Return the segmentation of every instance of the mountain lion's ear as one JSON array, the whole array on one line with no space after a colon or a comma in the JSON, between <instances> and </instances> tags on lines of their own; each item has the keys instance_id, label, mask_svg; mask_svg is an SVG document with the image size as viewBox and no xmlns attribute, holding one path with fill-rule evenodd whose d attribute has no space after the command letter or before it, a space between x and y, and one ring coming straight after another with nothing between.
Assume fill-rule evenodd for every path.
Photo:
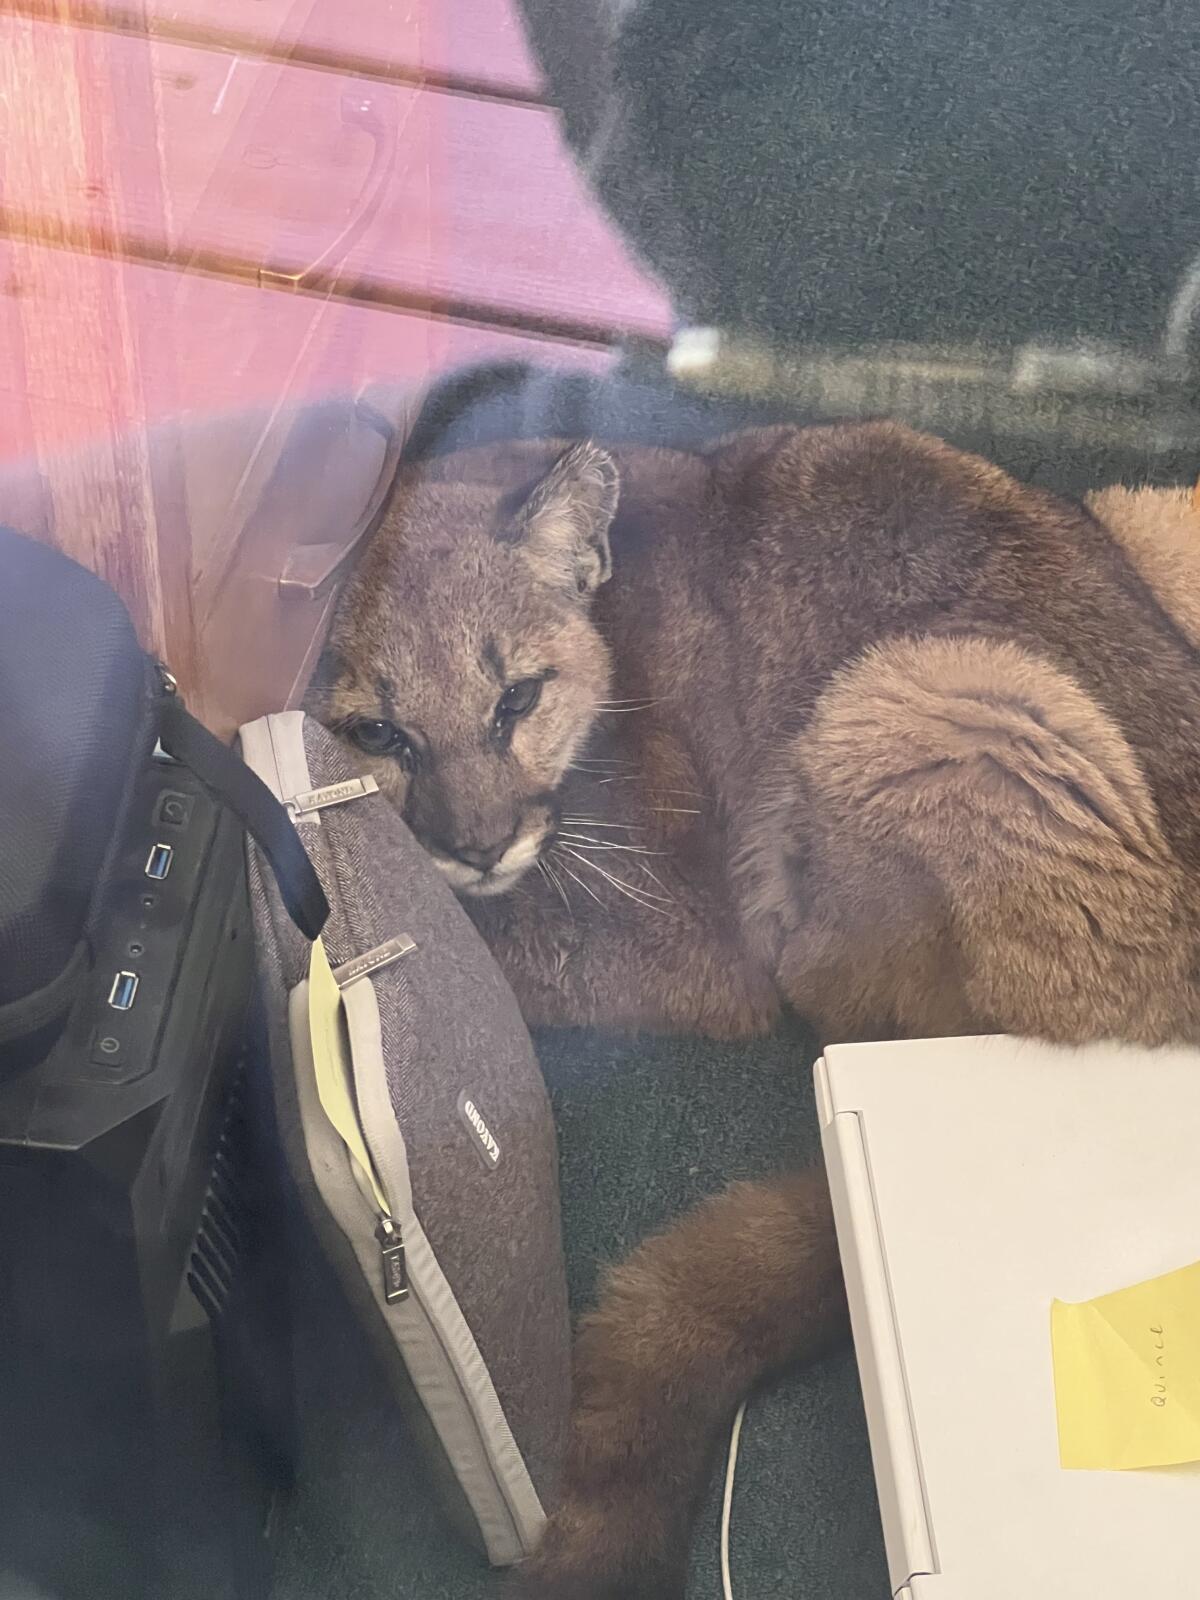
<instances>
[{"instance_id":1,"label":"mountain lion's ear","mask_svg":"<svg viewBox=\"0 0 1200 1600\"><path fill-rule=\"evenodd\" d=\"M509 536L522 545L535 572L543 581L579 594L591 593L611 576L612 565L608 534L617 506L619 494L619 471L612 457L589 441L571 447L534 488L515 515Z\"/></svg>"}]
</instances>

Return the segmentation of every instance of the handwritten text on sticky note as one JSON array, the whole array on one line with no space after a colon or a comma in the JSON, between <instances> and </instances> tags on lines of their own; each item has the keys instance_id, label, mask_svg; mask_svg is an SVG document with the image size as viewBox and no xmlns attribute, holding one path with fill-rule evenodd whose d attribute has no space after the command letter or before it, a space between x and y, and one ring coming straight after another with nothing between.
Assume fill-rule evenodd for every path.
<instances>
[{"instance_id":1,"label":"handwritten text on sticky note","mask_svg":"<svg viewBox=\"0 0 1200 1600\"><path fill-rule=\"evenodd\" d=\"M1171 1465L1200 1460L1200 1262L1078 1305L1052 1302L1051 1329L1061 1465L1066 1469L1121 1470Z\"/></svg>"}]
</instances>

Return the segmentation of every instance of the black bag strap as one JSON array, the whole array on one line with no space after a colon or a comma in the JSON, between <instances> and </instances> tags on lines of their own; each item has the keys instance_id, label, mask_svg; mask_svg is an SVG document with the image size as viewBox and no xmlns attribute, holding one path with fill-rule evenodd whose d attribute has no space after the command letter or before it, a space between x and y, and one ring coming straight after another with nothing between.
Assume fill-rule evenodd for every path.
<instances>
[{"instance_id":1,"label":"black bag strap","mask_svg":"<svg viewBox=\"0 0 1200 1600\"><path fill-rule=\"evenodd\" d=\"M164 698L159 733L164 751L187 766L211 791L237 815L269 861L287 911L301 932L311 940L319 935L330 913L325 893L288 813L264 782L235 753L192 716L176 697Z\"/></svg>"}]
</instances>

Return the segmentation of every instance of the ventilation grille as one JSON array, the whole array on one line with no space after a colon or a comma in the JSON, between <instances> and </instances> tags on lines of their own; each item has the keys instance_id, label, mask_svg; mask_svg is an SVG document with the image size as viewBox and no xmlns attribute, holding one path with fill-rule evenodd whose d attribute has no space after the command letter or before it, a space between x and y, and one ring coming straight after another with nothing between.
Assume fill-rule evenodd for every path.
<instances>
[{"instance_id":1,"label":"ventilation grille","mask_svg":"<svg viewBox=\"0 0 1200 1600\"><path fill-rule=\"evenodd\" d=\"M244 1061L238 1068L229 1093L187 1274L188 1286L215 1329L227 1316L239 1282L243 1282L247 1261L252 1253L254 1208L251 1203L250 1128L247 1113L247 1069Z\"/></svg>"}]
</instances>

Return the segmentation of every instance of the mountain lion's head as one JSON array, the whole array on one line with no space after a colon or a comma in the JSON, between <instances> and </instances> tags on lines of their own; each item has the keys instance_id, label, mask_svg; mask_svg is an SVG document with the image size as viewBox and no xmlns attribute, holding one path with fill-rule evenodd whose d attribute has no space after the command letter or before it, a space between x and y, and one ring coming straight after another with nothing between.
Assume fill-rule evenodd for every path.
<instances>
[{"instance_id":1,"label":"mountain lion's head","mask_svg":"<svg viewBox=\"0 0 1200 1600\"><path fill-rule=\"evenodd\" d=\"M619 479L613 458L589 443L572 447L536 484L508 497L476 484L405 479L337 607L325 653L307 702L310 711L352 745L456 890L474 895L504 892L536 861L556 826L556 793L609 691L609 654L589 615L592 596L612 571L608 531L617 506Z\"/></svg>"}]
</instances>

